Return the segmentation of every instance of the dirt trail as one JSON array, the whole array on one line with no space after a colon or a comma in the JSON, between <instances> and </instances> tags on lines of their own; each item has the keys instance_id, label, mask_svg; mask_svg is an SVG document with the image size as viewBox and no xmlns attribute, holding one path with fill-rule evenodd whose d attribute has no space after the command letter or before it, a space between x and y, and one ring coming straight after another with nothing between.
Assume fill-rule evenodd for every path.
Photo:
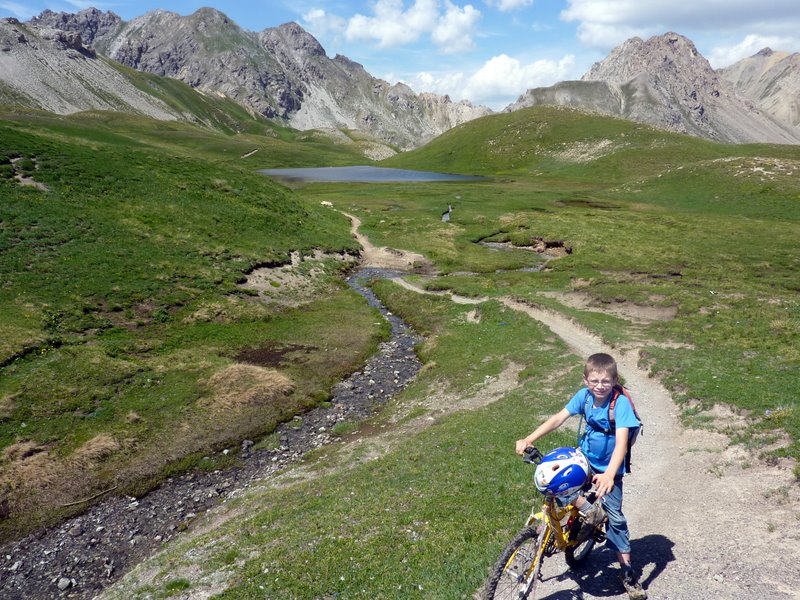
<instances>
[{"instance_id":1,"label":"dirt trail","mask_svg":"<svg viewBox=\"0 0 800 600\"><path fill-rule=\"evenodd\" d=\"M788 463L770 466L759 462L740 447L731 447L725 436L705 430L684 429L677 419L677 410L668 390L638 365L638 349L623 352L608 345L564 316L503 297L498 301L543 323L582 358L599 351L614 354L646 426L633 452L633 473L625 478L626 511L631 527L633 558L642 571L642 581L652 599L710 598L724 600L771 600L800 598L800 512L800 496ZM615 556L603 547L580 574L568 573L562 557L545 562L545 579L536 597L557 600L569 598L606 598L622 592L616 577ZM480 303L487 299L466 298L444 292L430 292L402 280L393 280L401 286L422 294L449 295L457 303Z\"/></svg>"},{"instance_id":2,"label":"dirt trail","mask_svg":"<svg viewBox=\"0 0 800 600\"><path fill-rule=\"evenodd\" d=\"M342 213L350 219L352 224L351 231L353 235L362 246L362 261L360 267L365 268L378 268L405 271L411 271L415 266L420 267L429 266L429 261L422 255L417 253L374 246L359 230L361 222L356 216L346 213Z\"/></svg>"}]
</instances>

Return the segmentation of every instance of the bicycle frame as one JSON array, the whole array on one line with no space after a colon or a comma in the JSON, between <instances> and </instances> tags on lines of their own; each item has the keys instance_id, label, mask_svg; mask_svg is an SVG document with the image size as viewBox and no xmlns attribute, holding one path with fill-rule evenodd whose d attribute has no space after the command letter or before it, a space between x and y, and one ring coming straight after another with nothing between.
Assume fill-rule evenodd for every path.
<instances>
[{"instance_id":1,"label":"bicycle frame","mask_svg":"<svg viewBox=\"0 0 800 600\"><path fill-rule=\"evenodd\" d=\"M572 503L562 506L555 498L545 497L540 510L534 506L521 531L506 547L498 560L488 583L486 598L493 600L525 599L533 595L541 576L543 559L558 552L565 552L566 561L570 567L575 567L587 557L596 542L604 539L604 532L599 528L590 535L580 534L585 524L576 507ZM535 465L543 456L536 448L532 448L524 454L524 462Z\"/></svg>"},{"instance_id":2,"label":"bicycle frame","mask_svg":"<svg viewBox=\"0 0 800 600\"><path fill-rule=\"evenodd\" d=\"M572 525L579 517L577 508L571 504L564 507L559 507L557 503L551 498L547 498L544 503L540 512L531 514L526 523L526 527L538 522L544 523L545 527L551 530L553 534L552 538L556 551L562 551L571 546L576 546L577 542L569 539L569 533Z\"/></svg>"},{"instance_id":3,"label":"bicycle frame","mask_svg":"<svg viewBox=\"0 0 800 600\"><path fill-rule=\"evenodd\" d=\"M535 512L535 506L525 523L525 527L532 527L539 523L544 524L544 543L540 544L540 550L544 556L550 556L569 547L577 547L580 543L569 538L571 528L573 524L580 517L577 508L571 504L560 508L553 498L546 498L540 512ZM534 560L531 566L531 570L535 567L538 561ZM513 555L509 562L513 559Z\"/></svg>"}]
</instances>

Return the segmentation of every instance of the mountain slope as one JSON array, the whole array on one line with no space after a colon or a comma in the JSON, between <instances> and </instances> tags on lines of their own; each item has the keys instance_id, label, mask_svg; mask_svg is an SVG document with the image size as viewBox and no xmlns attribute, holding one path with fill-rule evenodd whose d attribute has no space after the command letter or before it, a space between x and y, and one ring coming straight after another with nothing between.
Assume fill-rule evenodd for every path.
<instances>
[{"instance_id":1,"label":"mountain slope","mask_svg":"<svg viewBox=\"0 0 800 600\"><path fill-rule=\"evenodd\" d=\"M316 39L295 23L289 23L257 33L244 30L219 11L204 7L187 17L161 10L153 11L126 23L115 15L91 9L74 14L44 12L31 22L78 33L100 52L125 65L143 71L179 79L204 92L224 95L254 112L299 129L342 128L366 132L403 149L416 147L453 126L491 112L487 107L474 107L467 102L453 103L448 97L415 93L403 84L393 85L371 76L361 65L341 56L330 59Z\"/></svg>"},{"instance_id":2,"label":"mountain slope","mask_svg":"<svg viewBox=\"0 0 800 600\"><path fill-rule=\"evenodd\" d=\"M719 71L720 77L731 84L742 95L751 101L762 110L779 120L795 126L800 125L800 53L775 52L769 48L765 48L756 54Z\"/></svg>"},{"instance_id":3,"label":"mountain slope","mask_svg":"<svg viewBox=\"0 0 800 600\"><path fill-rule=\"evenodd\" d=\"M180 113L153 96L138 89L104 58L82 44L80 34L47 28L29 27L11 20L0 20L0 102L8 104L22 104L28 107L64 114L92 109L111 110L141 114L162 120L176 120Z\"/></svg>"},{"instance_id":4,"label":"mountain slope","mask_svg":"<svg viewBox=\"0 0 800 600\"><path fill-rule=\"evenodd\" d=\"M606 59L597 63L578 81L563 82L549 88L530 89L505 110L510 111L538 104L557 104L592 110L718 141L733 143L763 142L791 144L800 143L800 129L788 123L784 123L761 111L737 95L733 87L716 73L690 40L674 32L648 39L632 38L613 50Z\"/></svg>"}]
</instances>

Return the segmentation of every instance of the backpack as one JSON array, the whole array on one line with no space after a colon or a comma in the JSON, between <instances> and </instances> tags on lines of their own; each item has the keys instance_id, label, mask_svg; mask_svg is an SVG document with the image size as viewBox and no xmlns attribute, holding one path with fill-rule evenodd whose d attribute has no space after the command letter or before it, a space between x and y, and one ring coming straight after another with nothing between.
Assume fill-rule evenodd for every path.
<instances>
[{"instance_id":1,"label":"backpack","mask_svg":"<svg viewBox=\"0 0 800 600\"><path fill-rule=\"evenodd\" d=\"M618 384L613 386L612 390L608 416L610 425L609 429L604 429L592 423L592 428L602 432L607 435L614 436L616 431L615 416L615 407L617 400L620 395L624 395L628 398L635 416L639 423L639 426L629 428L628 445L625 460L625 473L631 473L631 450L639 435L643 430L643 422L637 410L629 391L622 386ZM588 411L588 404L593 400L589 393L581 415L581 420L578 427L578 443L582 439L581 428L583 422L586 418Z\"/></svg>"}]
</instances>

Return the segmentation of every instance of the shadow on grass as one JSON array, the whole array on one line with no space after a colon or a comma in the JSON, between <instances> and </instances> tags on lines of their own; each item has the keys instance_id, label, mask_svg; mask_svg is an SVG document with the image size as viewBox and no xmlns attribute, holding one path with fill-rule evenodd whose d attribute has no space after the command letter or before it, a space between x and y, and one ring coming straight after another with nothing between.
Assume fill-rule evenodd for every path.
<instances>
[{"instance_id":1,"label":"shadow on grass","mask_svg":"<svg viewBox=\"0 0 800 600\"><path fill-rule=\"evenodd\" d=\"M580 600L585 598L621 596L625 593L619 578L619 569L616 553L605 545L595 549L583 566L574 570L567 569L559 579L573 579L580 590L561 590L546 596L542 596L541 600ZM661 535L650 535L631 542L634 566L640 574L648 573L640 580L645 591L675 557L672 551L674 544L669 538Z\"/></svg>"}]
</instances>

